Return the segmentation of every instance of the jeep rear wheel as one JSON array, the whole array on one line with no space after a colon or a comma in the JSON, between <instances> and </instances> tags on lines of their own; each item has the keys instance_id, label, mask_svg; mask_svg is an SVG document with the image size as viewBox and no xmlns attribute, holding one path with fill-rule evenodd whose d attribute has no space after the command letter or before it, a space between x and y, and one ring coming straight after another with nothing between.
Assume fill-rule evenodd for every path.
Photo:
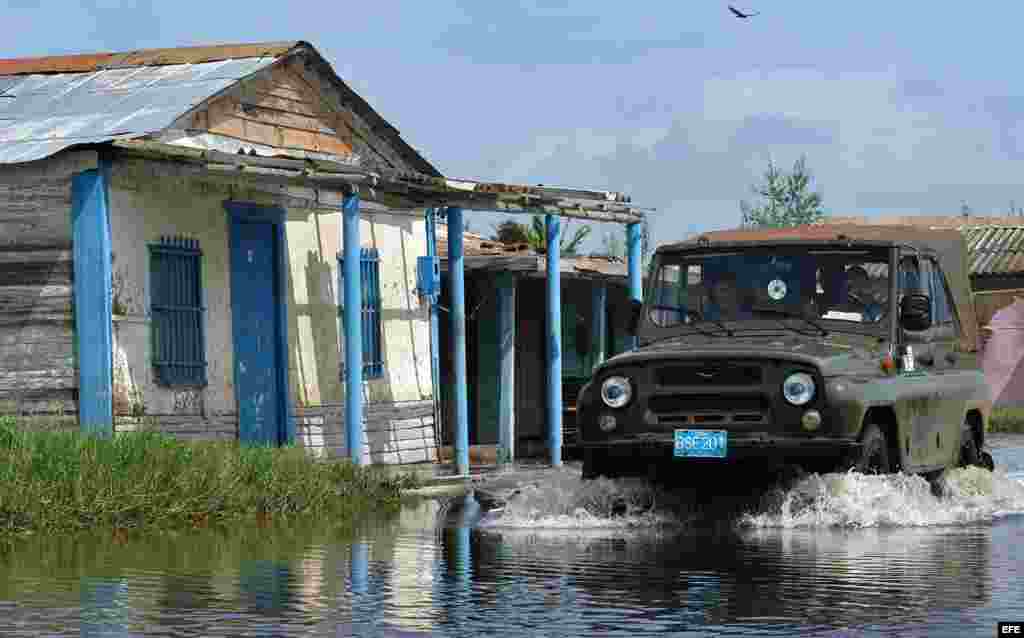
<instances>
[{"instance_id":1,"label":"jeep rear wheel","mask_svg":"<svg viewBox=\"0 0 1024 638\"><path fill-rule=\"evenodd\" d=\"M970 423L965 422L961 429L960 446L958 465L960 467L965 467L981 465L981 459Z\"/></svg>"},{"instance_id":2,"label":"jeep rear wheel","mask_svg":"<svg viewBox=\"0 0 1024 638\"><path fill-rule=\"evenodd\" d=\"M890 449L885 435L879 426L874 423L867 423L863 429L861 439L861 447L851 469L866 474L888 474L894 471L892 460L890 456Z\"/></svg>"}]
</instances>

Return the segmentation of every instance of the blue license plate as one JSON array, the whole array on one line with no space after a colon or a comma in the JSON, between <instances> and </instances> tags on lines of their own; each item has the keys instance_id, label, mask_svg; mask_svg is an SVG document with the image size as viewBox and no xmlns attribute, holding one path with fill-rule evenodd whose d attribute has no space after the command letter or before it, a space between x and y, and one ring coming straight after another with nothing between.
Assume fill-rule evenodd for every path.
<instances>
[{"instance_id":1,"label":"blue license plate","mask_svg":"<svg viewBox=\"0 0 1024 638\"><path fill-rule=\"evenodd\" d=\"M725 458L727 453L727 432L719 430L674 430L674 457Z\"/></svg>"}]
</instances>

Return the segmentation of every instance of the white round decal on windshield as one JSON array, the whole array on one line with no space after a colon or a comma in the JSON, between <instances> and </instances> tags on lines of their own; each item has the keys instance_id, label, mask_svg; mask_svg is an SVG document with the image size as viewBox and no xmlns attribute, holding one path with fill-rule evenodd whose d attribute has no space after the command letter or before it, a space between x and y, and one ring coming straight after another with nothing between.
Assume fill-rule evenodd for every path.
<instances>
[{"instance_id":1,"label":"white round decal on windshield","mask_svg":"<svg viewBox=\"0 0 1024 638\"><path fill-rule=\"evenodd\" d=\"M769 297L774 300L780 300L787 295L787 285L782 279L775 279L768 284L768 291Z\"/></svg>"}]
</instances>

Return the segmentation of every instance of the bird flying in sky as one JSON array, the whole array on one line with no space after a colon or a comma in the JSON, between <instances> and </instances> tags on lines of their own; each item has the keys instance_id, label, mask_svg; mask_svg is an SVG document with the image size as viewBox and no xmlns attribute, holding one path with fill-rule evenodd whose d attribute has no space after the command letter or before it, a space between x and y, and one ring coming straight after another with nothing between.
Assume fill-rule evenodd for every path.
<instances>
[{"instance_id":1,"label":"bird flying in sky","mask_svg":"<svg viewBox=\"0 0 1024 638\"><path fill-rule=\"evenodd\" d=\"M746 13L742 12L729 4L728 8L736 17L742 19L746 19L754 16L759 15L759 12L753 13Z\"/></svg>"}]
</instances>

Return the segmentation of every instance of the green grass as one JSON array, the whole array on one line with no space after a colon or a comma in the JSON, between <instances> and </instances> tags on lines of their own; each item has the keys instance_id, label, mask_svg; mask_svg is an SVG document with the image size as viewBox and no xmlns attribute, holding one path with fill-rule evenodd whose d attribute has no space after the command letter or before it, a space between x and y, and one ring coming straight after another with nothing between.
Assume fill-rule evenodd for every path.
<instances>
[{"instance_id":1,"label":"green grass","mask_svg":"<svg viewBox=\"0 0 1024 638\"><path fill-rule=\"evenodd\" d=\"M994 408L990 416L989 431L993 432L1016 433L1024 433L1024 408Z\"/></svg>"},{"instance_id":2,"label":"green grass","mask_svg":"<svg viewBox=\"0 0 1024 638\"><path fill-rule=\"evenodd\" d=\"M88 436L75 431L32 431L21 428L13 417L0 417L0 535L34 532L70 532L98 528L132 528L148 526L215 525L247 517L255 519L307 516L329 516L340 523L363 511L398 510L404 489L416 487L414 477L389 475L379 468L357 467L347 461L323 461L312 458L300 446L276 447L240 445L233 442L191 442L154 432L119 433L111 437Z\"/></svg>"}]
</instances>

